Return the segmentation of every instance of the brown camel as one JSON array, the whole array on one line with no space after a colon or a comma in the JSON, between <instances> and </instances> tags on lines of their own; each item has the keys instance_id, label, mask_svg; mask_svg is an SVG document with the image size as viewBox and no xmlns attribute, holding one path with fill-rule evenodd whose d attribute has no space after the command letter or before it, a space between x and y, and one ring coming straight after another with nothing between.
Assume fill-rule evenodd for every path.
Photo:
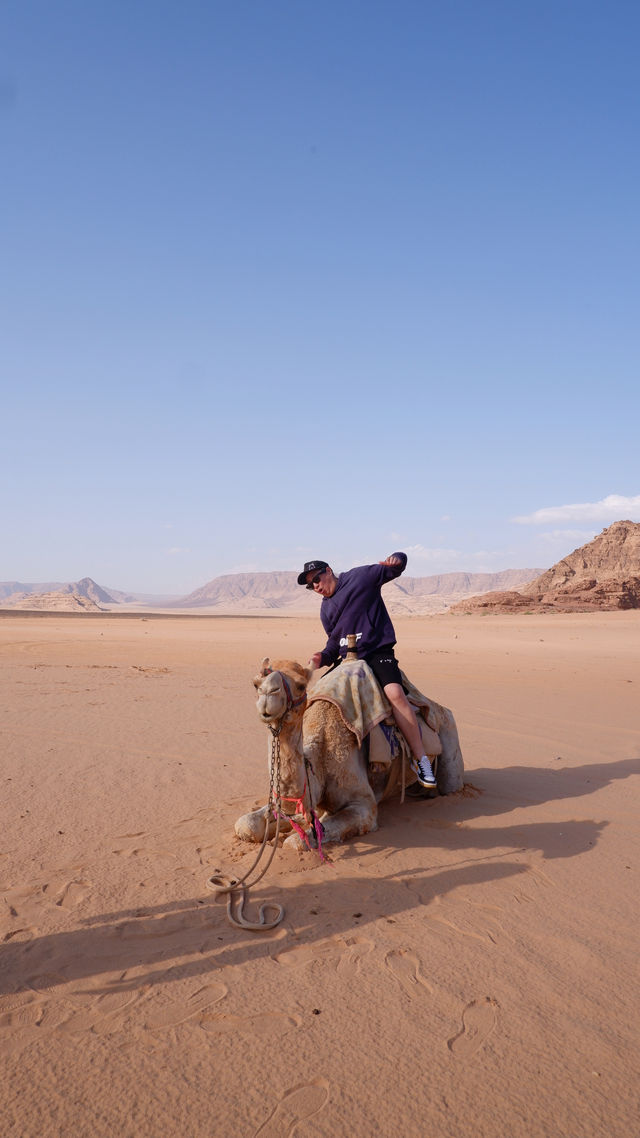
<instances>
[{"instance_id":1,"label":"brown camel","mask_svg":"<svg viewBox=\"0 0 640 1138\"><path fill-rule=\"evenodd\" d=\"M305 848L299 826L313 826L314 815L319 816L323 828L322 843L335 842L376 830L378 825L378 802L404 787L405 771L401 760L393 764L390 784L389 771L367 761L367 745L359 746L357 737L345 724L339 710L333 703L321 698L307 704L307 686L312 673L299 663L288 660L274 661L271 666L267 658L253 682L258 694L257 707L259 718L270 728L269 763L273 799L278 791L278 777L274 757L279 751L280 831L295 830L285 838L284 845L290 848ZM440 754L437 776L439 793L448 794L461 788L463 767L456 726L451 712L428 700L429 717L436 731L424 725L425 750L430 755ZM235 833L245 841L261 842L268 822L270 838L276 830L273 803L268 804L239 818L235 826Z\"/></svg>"}]
</instances>

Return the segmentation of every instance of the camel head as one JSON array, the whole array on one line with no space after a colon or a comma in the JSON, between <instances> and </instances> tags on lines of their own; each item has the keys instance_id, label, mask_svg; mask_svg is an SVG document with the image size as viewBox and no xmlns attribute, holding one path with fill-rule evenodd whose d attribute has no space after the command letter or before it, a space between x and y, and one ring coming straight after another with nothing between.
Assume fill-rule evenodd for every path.
<instances>
[{"instance_id":1,"label":"camel head","mask_svg":"<svg viewBox=\"0 0 640 1138\"><path fill-rule=\"evenodd\" d=\"M268 725L276 724L289 713L297 713L302 714L306 700L306 688L312 672L296 662L288 660L270 662L268 658L264 658L259 672L253 681L258 697L256 706L260 720Z\"/></svg>"}]
</instances>

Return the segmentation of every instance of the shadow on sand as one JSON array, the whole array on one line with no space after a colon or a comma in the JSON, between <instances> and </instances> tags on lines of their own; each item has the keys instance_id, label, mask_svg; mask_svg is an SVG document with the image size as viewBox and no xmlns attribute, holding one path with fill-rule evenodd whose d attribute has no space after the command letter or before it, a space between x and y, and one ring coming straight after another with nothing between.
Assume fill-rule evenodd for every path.
<instances>
[{"instance_id":1,"label":"shadow on sand","mask_svg":"<svg viewBox=\"0 0 640 1138\"><path fill-rule=\"evenodd\" d=\"M469 821L552 801L575 799L638 772L637 759L553 770L525 767L474 770L467 775L478 793L453 795L433 802L392 802L382 807L381 829L340 848L340 875L329 867L329 874L297 877L274 888L260 882L259 902L282 900L288 915L284 928L296 927L296 943L311 944L365 927L368 922L384 919L391 921L416 908L426 907L459 887L472 887L528 873L529 865L517 858L535 851L548 860L573 857L592 851L607 821L567 820L504 826L467 826ZM75 929L40 936L25 942L6 942L2 948L1 993L14 993L36 984L45 975L50 987L105 976L105 987L94 992L134 989L153 983L210 975L222 968L277 955L285 945L282 928L268 934L235 929L227 923L224 899L204 896L158 906L128 909L86 919ZM400 848L406 854L406 843L401 840L405 825L411 826L411 847L416 853L417 868L386 874L365 875L349 872L349 862L372 858L388 862ZM438 847L440 866L436 871L427 869L428 851ZM453 858L442 867L442 850ZM118 981L106 979L119 973Z\"/></svg>"}]
</instances>

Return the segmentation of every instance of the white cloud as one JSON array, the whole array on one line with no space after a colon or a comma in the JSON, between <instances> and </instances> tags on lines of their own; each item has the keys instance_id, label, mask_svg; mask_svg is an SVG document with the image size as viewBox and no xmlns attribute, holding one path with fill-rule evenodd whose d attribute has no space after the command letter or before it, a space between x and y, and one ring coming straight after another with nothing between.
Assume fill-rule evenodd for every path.
<instances>
[{"instance_id":1,"label":"white cloud","mask_svg":"<svg viewBox=\"0 0 640 1138\"><path fill-rule=\"evenodd\" d=\"M613 494L595 503L580 503L539 509L528 515L515 517L510 520L519 524L530 524L534 525L570 522L598 522L611 523L617 520L626 519L640 521L640 494L632 497Z\"/></svg>"},{"instance_id":2,"label":"white cloud","mask_svg":"<svg viewBox=\"0 0 640 1138\"><path fill-rule=\"evenodd\" d=\"M406 550L408 556L417 559L428 562L459 560L462 555L459 550L438 548L428 548L418 544L412 546L408 546Z\"/></svg>"},{"instance_id":3,"label":"white cloud","mask_svg":"<svg viewBox=\"0 0 640 1138\"><path fill-rule=\"evenodd\" d=\"M592 539L596 536L597 530L592 529L588 530L572 529L558 529L556 530L544 532L539 535L540 539L550 544L554 544L560 542L565 543L571 541L575 541L584 544Z\"/></svg>"},{"instance_id":4,"label":"white cloud","mask_svg":"<svg viewBox=\"0 0 640 1138\"><path fill-rule=\"evenodd\" d=\"M171 556L180 555L180 554L189 553L191 549L184 547L171 547L166 550L167 554Z\"/></svg>"}]
</instances>

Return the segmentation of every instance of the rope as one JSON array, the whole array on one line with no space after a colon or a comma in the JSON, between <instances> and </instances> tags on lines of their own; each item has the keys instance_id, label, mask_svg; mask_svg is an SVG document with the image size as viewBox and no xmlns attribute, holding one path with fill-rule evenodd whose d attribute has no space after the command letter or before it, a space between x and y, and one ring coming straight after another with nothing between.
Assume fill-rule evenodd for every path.
<instances>
[{"instance_id":1,"label":"rope","mask_svg":"<svg viewBox=\"0 0 640 1138\"><path fill-rule=\"evenodd\" d=\"M214 875L207 879L206 887L217 894L227 894L227 916L230 923L238 928L253 931L268 931L276 927L283 919L285 911L283 906L275 902L265 902L259 906L259 919L255 921L248 920L243 913L247 897L247 891L258 883L266 873L278 847L278 840L280 829L281 796L280 791L280 742L279 737L282 726L281 722L278 728L269 728L272 732L272 743L269 796L265 817L265 829L260 849L254 861L242 878L238 879L219 875ZM249 883L248 879L258 865L265 852L269 837L270 822L275 819L276 827L272 848L265 866L255 879ZM275 911L275 916L269 922L266 918L266 912L269 908ZM273 805L275 799L275 812Z\"/></svg>"}]
</instances>

